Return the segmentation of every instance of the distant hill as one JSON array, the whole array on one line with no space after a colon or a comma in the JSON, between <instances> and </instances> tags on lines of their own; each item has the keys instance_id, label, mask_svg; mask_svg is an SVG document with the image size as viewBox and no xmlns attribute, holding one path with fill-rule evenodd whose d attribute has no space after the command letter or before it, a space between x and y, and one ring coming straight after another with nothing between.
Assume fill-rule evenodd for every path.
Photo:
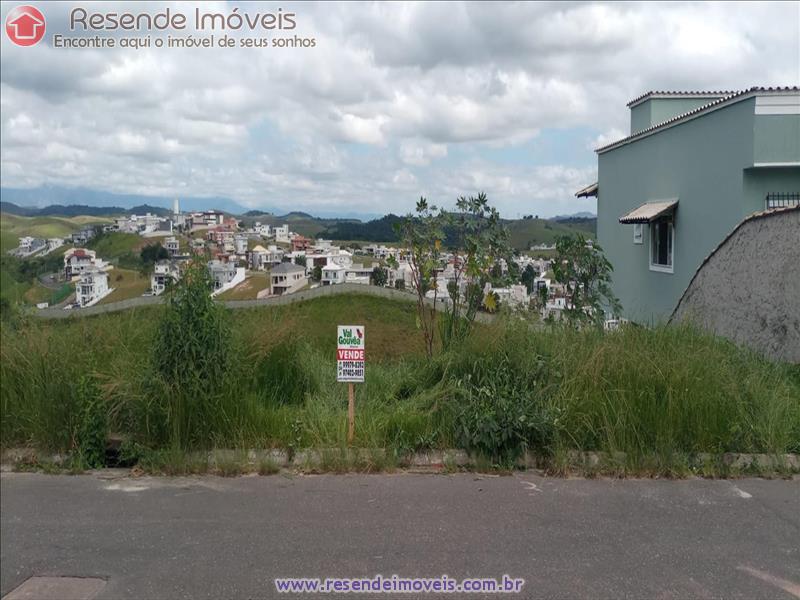
<instances>
[{"instance_id":1,"label":"distant hill","mask_svg":"<svg viewBox=\"0 0 800 600\"><path fill-rule=\"evenodd\" d=\"M257 222L273 226L288 224L292 231L311 238L321 237L343 241L376 242L398 242L394 227L402 218L392 213L366 222L351 218L323 218L313 216L305 212L295 211L281 215L259 210L252 210L241 213L240 220L246 228ZM578 233L593 239L596 234L596 217L589 212L572 215L543 219L529 215L522 219L504 220L510 231L512 244L516 249L525 250L534 245L553 243L558 235L569 235ZM108 218L115 215L151 213L161 215L171 214L171 209L149 204L141 204L126 208L119 206L93 206L84 204L66 205L57 204L39 208L20 206L13 202L1 201L0 208L2 213L21 217L98 218Z\"/></svg>"},{"instance_id":2,"label":"distant hill","mask_svg":"<svg viewBox=\"0 0 800 600\"><path fill-rule=\"evenodd\" d=\"M393 227L402 218L392 213L381 218L364 223L356 221L345 222L339 223L326 232L326 236L333 239L344 240L355 240L371 242L393 242L397 241L397 237Z\"/></svg>"},{"instance_id":3,"label":"distant hill","mask_svg":"<svg viewBox=\"0 0 800 600\"><path fill-rule=\"evenodd\" d=\"M173 203L174 197L127 194L118 194L81 188L69 188L57 186L42 186L37 188L25 189L0 187L0 201L14 204L20 207L31 208L41 208L53 205L70 206L76 205L101 208L122 207L123 211L144 205L170 210ZM216 209L233 214L241 214L248 209L227 197L191 198L179 197L181 210L186 211Z\"/></svg>"},{"instance_id":4,"label":"distant hill","mask_svg":"<svg viewBox=\"0 0 800 600\"><path fill-rule=\"evenodd\" d=\"M510 232L512 246L519 250L525 250L535 245L543 244L552 245L558 235L572 235L579 233L587 237L594 238L596 228L594 223L587 221L582 223L562 222L544 219L530 218L532 219L520 219L506 222Z\"/></svg>"},{"instance_id":5,"label":"distant hill","mask_svg":"<svg viewBox=\"0 0 800 600\"><path fill-rule=\"evenodd\" d=\"M0 212L13 215L33 217L38 216L56 216L63 217L86 216L100 216L104 217L128 214L144 214L149 213L163 216L171 214L171 210L166 208L144 204L127 209L117 206L106 206L100 207L84 205L51 205L41 208L36 208L20 206L10 202L2 201L0 205Z\"/></svg>"}]
</instances>

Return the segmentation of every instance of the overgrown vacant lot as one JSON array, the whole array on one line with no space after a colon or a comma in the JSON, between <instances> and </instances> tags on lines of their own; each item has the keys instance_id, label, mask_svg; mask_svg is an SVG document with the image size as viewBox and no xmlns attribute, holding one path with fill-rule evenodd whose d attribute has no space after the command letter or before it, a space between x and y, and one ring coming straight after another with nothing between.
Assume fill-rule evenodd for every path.
<instances>
[{"instance_id":1,"label":"overgrown vacant lot","mask_svg":"<svg viewBox=\"0 0 800 600\"><path fill-rule=\"evenodd\" d=\"M412 304L356 295L322 298L290 306L229 311L224 316L232 331L233 360L218 393L188 397L177 408L168 386L154 372L151 349L163 308L155 307L68 321L36 321L2 325L2 446L29 445L50 451L79 451L89 430L123 434L141 453L167 448L344 447L346 434L346 385L335 383L335 333L337 324L364 324L366 329L367 382L357 388L356 445L401 453L416 449L462 447L503 464L527 448L555 458L569 450L625 451L635 461L655 460L667 471L688 456L702 452L800 452L800 374L797 367L772 364L724 342L685 328L628 329L608 334L592 331L532 330L526 322L510 317L477 329L459 347L426 359ZM186 420L182 436L176 440L173 425L179 413Z\"/></svg>"}]
</instances>

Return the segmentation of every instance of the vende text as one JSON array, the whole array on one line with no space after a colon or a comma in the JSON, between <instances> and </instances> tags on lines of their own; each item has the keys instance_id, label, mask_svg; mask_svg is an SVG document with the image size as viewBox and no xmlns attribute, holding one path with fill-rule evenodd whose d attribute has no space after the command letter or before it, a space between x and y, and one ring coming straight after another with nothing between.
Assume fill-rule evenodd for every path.
<instances>
[{"instance_id":1,"label":"vende text","mask_svg":"<svg viewBox=\"0 0 800 600\"><path fill-rule=\"evenodd\" d=\"M365 353L364 349L337 349L337 360L365 361Z\"/></svg>"}]
</instances>

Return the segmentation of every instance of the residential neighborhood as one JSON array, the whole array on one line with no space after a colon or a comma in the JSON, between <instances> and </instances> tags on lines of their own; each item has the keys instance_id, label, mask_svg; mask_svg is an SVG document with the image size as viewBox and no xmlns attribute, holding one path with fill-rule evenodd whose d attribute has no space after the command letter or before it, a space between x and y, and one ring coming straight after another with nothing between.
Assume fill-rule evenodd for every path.
<instances>
[{"instance_id":1,"label":"residential neighborhood","mask_svg":"<svg viewBox=\"0 0 800 600\"><path fill-rule=\"evenodd\" d=\"M685 2L338 1L330 2L119 2L1 2L0 155L0 600L244 600L353 594L371 598L512 598L522 600L800 600L800 0Z\"/></svg>"}]
</instances>

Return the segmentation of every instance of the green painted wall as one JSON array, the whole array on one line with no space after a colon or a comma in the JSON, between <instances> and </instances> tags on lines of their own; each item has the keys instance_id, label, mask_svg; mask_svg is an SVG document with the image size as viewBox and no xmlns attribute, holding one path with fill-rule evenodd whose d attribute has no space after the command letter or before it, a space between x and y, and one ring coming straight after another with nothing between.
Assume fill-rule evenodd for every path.
<instances>
[{"instance_id":1,"label":"green painted wall","mask_svg":"<svg viewBox=\"0 0 800 600\"><path fill-rule=\"evenodd\" d=\"M598 241L614 267L614 289L623 306L623 316L639 322L650 323L666 320L700 264L727 235L749 214L764 209L765 193L800 191L800 167L753 169L754 156L772 156L772 160L784 162L800 141L796 133L800 124L800 115L783 115L777 119L755 116L755 98L749 98L668 128L600 154L598 158ZM652 272L649 267L650 227L644 226L644 244L633 244L633 226L618 223L619 217L644 203L678 197L679 203L675 218L674 273Z\"/></svg>"},{"instance_id":2,"label":"green painted wall","mask_svg":"<svg viewBox=\"0 0 800 600\"><path fill-rule=\"evenodd\" d=\"M750 99L715 111L599 155L598 240L614 268L614 290L622 303L624 316L640 322L655 322L667 319L699 264L745 215L742 206L743 169L752 165L754 99ZM675 217L674 273L653 272L649 268L649 228L644 228L644 244L633 244L633 226L619 224L619 217L646 202L677 197L680 201Z\"/></svg>"},{"instance_id":3,"label":"green painted wall","mask_svg":"<svg viewBox=\"0 0 800 600\"><path fill-rule=\"evenodd\" d=\"M717 95L699 98L653 98L645 101L631 108L631 134L638 132L704 105L719 97Z\"/></svg>"},{"instance_id":4,"label":"green painted wall","mask_svg":"<svg viewBox=\"0 0 800 600\"><path fill-rule=\"evenodd\" d=\"M800 167L784 167L780 168L756 168L746 169L743 173L743 209L746 214L763 211L765 207L765 201L767 193L800 193ZM800 123L800 117L796 118Z\"/></svg>"},{"instance_id":5,"label":"green painted wall","mask_svg":"<svg viewBox=\"0 0 800 600\"><path fill-rule=\"evenodd\" d=\"M631 120L630 131L631 135L644 130L651 126L651 114L650 110L651 106L649 101L646 101L631 108L630 111Z\"/></svg>"},{"instance_id":6,"label":"green painted wall","mask_svg":"<svg viewBox=\"0 0 800 600\"><path fill-rule=\"evenodd\" d=\"M754 155L754 162L758 163L765 162L800 162L800 117L796 115L756 115L754 127L755 138Z\"/></svg>"}]
</instances>

